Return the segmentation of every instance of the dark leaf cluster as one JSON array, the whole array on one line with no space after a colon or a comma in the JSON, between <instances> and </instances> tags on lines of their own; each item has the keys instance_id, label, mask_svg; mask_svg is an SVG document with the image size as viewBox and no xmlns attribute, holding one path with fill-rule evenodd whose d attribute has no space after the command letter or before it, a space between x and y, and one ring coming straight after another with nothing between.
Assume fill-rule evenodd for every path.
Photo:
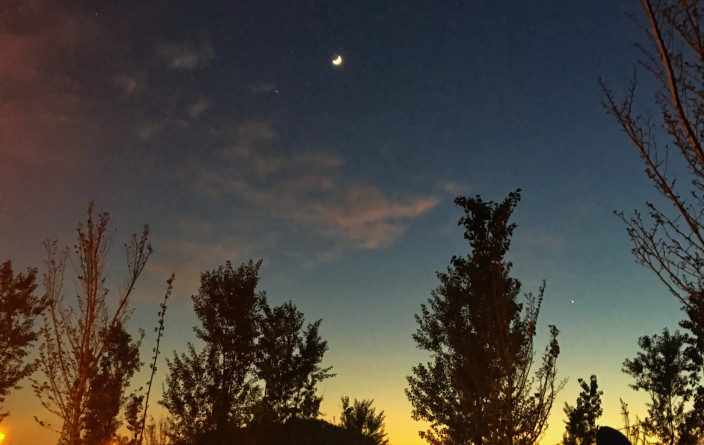
<instances>
[{"instance_id":1,"label":"dark leaf cluster","mask_svg":"<svg viewBox=\"0 0 704 445\"><path fill-rule=\"evenodd\" d=\"M213 271L202 274L199 293L193 297L195 311L202 324L194 330L205 346L199 351L190 343L186 353L176 354L168 363L169 371L165 385L162 403L169 411L172 424L172 440L176 443L195 443L198 437L213 436L225 438L242 428L259 423L284 423L294 419L310 419L318 417L321 398L316 392L317 383L332 376L329 369L320 366L328 345L319 336L320 320L305 326L303 314L290 302L271 308L264 293L257 291L261 262L249 261L235 270L229 262Z\"/></svg>"},{"instance_id":2,"label":"dark leaf cluster","mask_svg":"<svg viewBox=\"0 0 704 445\"><path fill-rule=\"evenodd\" d=\"M341 398L342 406L342 412L340 416L340 426L361 436L371 438L376 445L388 445L388 441L386 437L384 421L385 417L384 410L376 414L376 410L372 405L374 400L366 399L360 401L356 399L351 405L349 397L345 396Z\"/></svg>"},{"instance_id":3,"label":"dark leaf cluster","mask_svg":"<svg viewBox=\"0 0 704 445\"><path fill-rule=\"evenodd\" d=\"M464 238L469 241L471 253L465 257L454 256L446 272L437 274L441 283L416 318L419 327L413 337L419 348L431 352L431 361L413 368L406 393L413 406L413 419L429 421L430 429L419 434L431 443L457 444L516 443L534 444L542 434L558 388L556 384L556 360L559 352L557 327L550 326L550 341L543 354L540 366L531 376L534 355L533 342L545 285L540 288L538 295L528 294L519 302L520 282L510 276L511 263L505 260L516 225L509 220L520 198L520 191L515 191L501 203L487 202L479 198L458 198L454 201L466 212L458 223L465 228Z\"/></svg>"},{"instance_id":4,"label":"dark leaf cluster","mask_svg":"<svg viewBox=\"0 0 704 445\"><path fill-rule=\"evenodd\" d=\"M5 261L0 266L0 423L9 412L2 412L3 403L10 390L19 388L19 382L30 375L36 367L33 361L27 362L26 358L33 342L37 340L38 334L34 327L34 320L41 312L43 308L43 302L34 295L37 286L36 281L36 269L28 269L26 273L14 273L11 261Z\"/></svg>"},{"instance_id":5,"label":"dark leaf cluster","mask_svg":"<svg viewBox=\"0 0 704 445\"><path fill-rule=\"evenodd\" d=\"M565 403L564 411L567 416L566 429L563 439L563 445L595 445L597 434L599 428L596 422L603 412L601 405L601 398L603 391L599 390L596 375L591 375L589 383L580 378L578 382L582 390L579 395L575 407Z\"/></svg>"},{"instance_id":6,"label":"dark leaf cluster","mask_svg":"<svg viewBox=\"0 0 704 445\"><path fill-rule=\"evenodd\" d=\"M701 403L698 397L702 390L699 381L698 373L701 366L701 359L699 353L691 344L691 337L678 331L671 335L668 329L664 329L662 335L644 336L637 341L642 350L635 358L624 360L623 371L634 378L636 382L630 386L636 390L643 390L649 393L652 401L647 404L648 416L642 421L642 428L647 435L654 436L662 443L668 445L680 444L685 445L697 443L702 427L702 412L697 404ZM692 409L688 403L694 399L698 400Z\"/></svg>"}]
</instances>

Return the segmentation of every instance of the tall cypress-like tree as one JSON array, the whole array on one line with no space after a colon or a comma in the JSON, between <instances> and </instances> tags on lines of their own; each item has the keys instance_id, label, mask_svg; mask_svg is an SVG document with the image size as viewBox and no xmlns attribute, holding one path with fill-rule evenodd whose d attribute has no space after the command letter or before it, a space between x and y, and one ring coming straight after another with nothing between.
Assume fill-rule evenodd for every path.
<instances>
[{"instance_id":1,"label":"tall cypress-like tree","mask_svg":"<svg viewBox=\"0 0 704 445\"><path fill-rule=\"evenodd\" d=\"M520 282L510 276L511 263L504 260L516 225L510 222L511 215L520 199L520 190L512 193L501 203L485 202L480 197L470 198L459 197L455 201L466 213L458 223L465 228L464 238L469 241L471 252L465 257L454 256L447 272L437 274L441 283L415 318L419 326L413 337L419 348L431 352L431 361L413 368L406 393L413 406L413 419L430 421L430 429L419 434L429 442L452 445L481 444L534 444L542 434L559 386L556 382L556 360L558 355L557 328L550 326L550 341L544 352L539 370L531 377L531 367L534 357L533 341L544 290L543 284L536 295L526 294L523 302L519 302Z\"/></svg>"}]
</instances>

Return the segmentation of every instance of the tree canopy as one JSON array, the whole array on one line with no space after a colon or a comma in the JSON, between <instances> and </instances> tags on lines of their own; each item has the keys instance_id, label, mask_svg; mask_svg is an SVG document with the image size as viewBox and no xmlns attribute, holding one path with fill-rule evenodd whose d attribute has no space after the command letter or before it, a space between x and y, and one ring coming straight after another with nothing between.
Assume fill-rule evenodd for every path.
<instances>
[{"instance_id":1,"label":"tree canopy","mask_svg":"<svg viewBox=\"0 0 704 445\"><path fill-rule=\"evenodd\" d=\"M361 436L371 438L376 445L388 445L388 441L386 437L384 420L385 420L384 410L376 414L376 409L372 406L373 400L369 399L359 400L355 399L351 405L349 397L344 396L341 398L342 406L342 411L340 415L340 426Z\"/></svg>"},{"instance_id":2,"label":"tree canopy","mask_svg":"<svg viewBox=\"0 0 704 445\"><path fill-rule=\"evenodd\" d=\"M34 327L35 318L41 313L42 307L41 300L34 295L37 286L36 281L36 269L28 269L26 273L14 273L11 261L5 261L0 266L0 352L0 407L0 422L10 413L2 411L3 403L10 390L19 388L19 382L30 375L35 370L35 362L27 359L31 345L38 338L38 334Z\"/></svg>"},{"instance_id":3,"label":"tree canopy","mask_svg":"<svg viewBox=\"0 0 704 445\"><path fill-rule=\"evenodd\" d=\"M592 445L596 443L596 437L599 428L595 421L602 415L603 411L601 405L601 396L604 392L599 390L596 375L591 375L589 383L580 378L578 382L582 390L579 395L575 407L565 403L564 411L567 416L566 429L563 439L563 445Z\"/></svg>"},{"instance_id":4,"label":"tree canopy","mask_svg":"<svg viewBox=\"0 0 704 445\"><path fill-rule=\"evenodd\" d=\"M536 374L530 375L534 357L533 341L544 290L543 284L536 295L525 294L522 302L518 299L522 283L510 276L511 264L505 259L516 224L510 222L510 218L520 198L520 191L515 191L500 203L474 198L459 197L454 202L464 210L465 215L458 222L465 229L464 238L469 242L470 252L466 257L454 256L446 272L436 274L441 283L416 318L419 327L413 337L418 347L431 353L431 361L413 367L406 393L413 407L413 419L430 421L430 429L419 434L431 443L458 444L534 444L542 434L559 386L556 382L556 362L559 352L557 327L550 326L550 339Z\"/></svg>"},{"instance_id":5,"label":"tree canopy","mask_svg":"<svg viewBox=\"0 0 704 445\"><path fill-rule=\"evenodd\" d=\"M642 427L645 433L658 439L662 444L669 445L679 444L683 445L696 443L702 427L702 412L688 407L688 403L694 396L698 383L699 355L689 344L689 336L676 331L671 335L668 329L664 329L662 335L644 336L639 339L638 343L642 350L635 358L624 360L623 371L635 378L635 383L630 386L634 389L647 391L652 400L648 404L648 416L642 421Z\"/></svg>"},{"instance_id":6,"label":"tree canopy","mask_svg":"<svg viewBox=\"0 0 704 445\"><path fill-rule=\"evenodd\" d=\"M77 225L77 239L72 260L77 272L75 300L66 301L63 290L70 250L60 250L56 241L46 241L47 257L44 278L46 305L41 333L42 342L39 355L39 367L42 377L33 381L33 388L44 407L61 419L61 442L70 445L78 445L98 437L103 438L116 429L115 418L127 399L123 397L131 377L140 365L138 349L141 339L135 340L123 329L131 314L130 297L152 251L148 241L149 228L145 226L141 236L133 235L131 244L126 245L127 267L126 281L115 295L111 306L108 302L109 292L106 281L107 254L111 245L108 212L94 215L94 204L90 203L86 220ZM50 426L49 422L39 420L41 425Z\"/></svg>"},{"instance_id":7,"label":"tree canopy","mask_svg":"<svg viewBox=\"0 0 704 445\"><path fill-rule=\"evenodd\" d=\"M190 342L186 353L176 354L168 363L169 371L166 381L162 403L170 413L172 425L172 439L176 443L195 443L199 440L206 440L210 443L228 442L236 432L257 424L281 424L296 419L314 419L318 417L321 397L316 394L317 383L332 376L329 369L320 366L328 344L319 337L320 320L304 327L304 316L291 302L272 308L268 304L265 293L257 291L261 262L250 261L234 269L230 262L210 272L202 273L199 293L192 297L201 326L195 328L196 334L205 345L200 352Z\"/></svg>"}]
</instances>

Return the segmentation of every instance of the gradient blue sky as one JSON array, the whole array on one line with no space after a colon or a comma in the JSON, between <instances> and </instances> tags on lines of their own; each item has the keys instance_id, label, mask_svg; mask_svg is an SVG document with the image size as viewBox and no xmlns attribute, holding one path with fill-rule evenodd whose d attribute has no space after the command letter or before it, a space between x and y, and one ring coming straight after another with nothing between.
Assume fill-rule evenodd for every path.
<instances>
[{"instance_id":1,"label":"gradient blue sky","mask_svg":"<svg viewBox=\"0 0 704 445\"><path fill-rule=\"evenodd\" d=\"M553 411L545 443L555 443L561 438L564 400L573 404L578 392L577 378L596 374L604 391L604 423L619 426L619 397L639 411L645 398L626 387L630 380L620 372L622 360L635 354L637 337L675 326L681 315L677 303L648 271L634 263L623 224L611 211L640 209L654 194L635 151L601 107L600 76L618 91L637 66L633 43L643 37L624 14L638 11L637 1L562 2L544 1L380 2L315 2L76 1L69 8L46 0L10 1L0 6L0 259L12 259L17 268L42 265L41 240L54 237L69 244L90 200L113 215L115 264L121 262L121 243L148 222L155 251L136 294L133 326L147 328L143 356L148 358L158 306L169 273L177 273L174 298L167 313L164 355L194 339L190 295L197 291L199 272L230 261L264 258L261 287L275 304L291 299L312 320L323 318L322 334L331 347L325 359L338 375L322 384L326 417L339 416L341 395L372 399L387 415L387 428L393 445L421 444L403 391L412 366L428 357L413 344L414 315L438 283L434 272L446 268L452 255L469 252L456 221L462 215L452 202L459 193L499 200L516 187L523 190L510 257L526 291L536 291L542 279L548 280L537 347L543 348L548 323L561 329L560 378L570 378ZM11 443L52 443L56 436L33 423L32 415L46 413L26 389L9 397L6 406L14 413L1 424ZM647 104L651 97L645 80L639 94ZM337 53L345 59L341 68L330 65ZM116 264L109 277L118 282L122 270Z\"/></svg>"}]
</instances>

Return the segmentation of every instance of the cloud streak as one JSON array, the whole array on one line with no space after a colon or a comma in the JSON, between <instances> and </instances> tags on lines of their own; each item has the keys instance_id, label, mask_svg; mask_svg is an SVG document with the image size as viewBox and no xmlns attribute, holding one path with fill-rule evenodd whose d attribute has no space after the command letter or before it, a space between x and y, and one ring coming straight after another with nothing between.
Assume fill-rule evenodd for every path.
<instances>
[{"instance_id":1,"label":"cloud streak","mask_svg":"<svg viewBox=\"0 0 704 445\"><path fill-rule=\"evenodd\" d=\"M184 71L197 69L205 67L215 56L212 46L208 40L197 42L174 43L162 44L159 48L158 53L171 69Z\"/></svg>"},{"instance_id":2,"label":"cloud streak","mask_svg":"<svg viewBox=\"0 0 704 445\"><path fill-rule=\"evenodd\" d=\"M200 187L217 200L234 200L259 216L265 215L296 224L324 239L331 240L345 248L376 249L388 246L404 233L410 222L433 209L440 200L433 196L408 196L401 198L392 198L373 185L356 183L341 179L340 169L344 164L344 159L332 153L320 151L284 151L277 134L268 122L246 122L237 129L234 142L222 155L223 163L217 168L203 168L199 174ZM338 256L322 254L322 258Z\"/></svg>"}]
</instances>

